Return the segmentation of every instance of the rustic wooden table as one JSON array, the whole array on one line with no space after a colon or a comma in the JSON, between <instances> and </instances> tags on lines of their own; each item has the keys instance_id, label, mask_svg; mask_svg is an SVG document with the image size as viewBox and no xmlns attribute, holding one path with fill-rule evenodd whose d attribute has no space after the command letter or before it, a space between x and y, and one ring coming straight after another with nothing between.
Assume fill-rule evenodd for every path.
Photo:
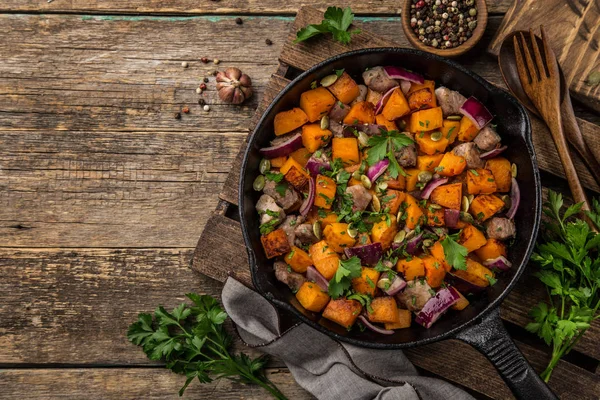
<instances>
[{"instance_id":1,"label":"rustic wooden table","mask_svg":"<svg viewBox=\"0 0 600 400\"><path fill-rule=\"evenodd\" d=\"M139 312L151 311L158 303L170 307L182 302L184 292L193 291L219 296L221 284L188 269L195 244L217 202L217 198L271 74L275 72L281 47L300 2L215 0L43 1L4 0L0 6L0 217L0 397L10 399L30 398L175 399L183 378L168 372L127 341L124 333ZM409 351L409 356L428 375L439 376L465 387L479 398L506 398L510 395L486 360L466 345L451 341ZM238 66L252 77L257 95L242 107L223 105L217 98L212 80L204 97L212 109L207 114L198 106L195 88L216 66L199 58L221 59L219 67ZM392 41L401 35L400 0L347 1L368 29ZM591 386L589 393L600 393L598 359L575 351L569 362L560 363L554 380ZM226 399L265 399L262 389L223 381L208 385L191 384L186 398ZM280 360L272 360L268 374L290 399L312 398L296 384ZM476 56L469 56L460 61L496 84L501 82L495 60L483 53L484 43ZM545 362L546 348L516 325L510 331L520 337L530 359L538 369ZM511 0L488 0L490 16L485 42L489 42ZM545 174L545 185L565 191L564 181ZM598 124L600 117L578 106L578 116ZM462 359L430 357L448 351L466 354ZM564 398L587 398L579 390L560 392ZM325 9L330 2L305 0L301 3ZM178 120L173 115L186 105L191 109ZM517 317L526 322L526 309ZM235 24L239 15L244 24Z\"/></svg>"}]
</instances>

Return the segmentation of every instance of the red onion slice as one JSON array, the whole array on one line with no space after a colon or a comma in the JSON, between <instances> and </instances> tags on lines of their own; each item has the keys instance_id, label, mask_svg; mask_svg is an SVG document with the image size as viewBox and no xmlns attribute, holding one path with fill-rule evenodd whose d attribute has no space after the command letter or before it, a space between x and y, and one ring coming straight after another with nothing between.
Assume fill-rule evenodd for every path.
<instances>
[{"instance_id":1,"label":"red onion slice","mask_svg":"<svg viewBox=\"0 0 600 400\"><path fill-rule=\"evenodd\" d=\"M262 148L259 150L260 154L269 159L286 156L294 151L299 149L303 146L301 133L297 133L288 140L276 145L269 147Z\"/></svg>"},{"instance_id":2,"label":"red onion slice","mask_svg":"<svg viewBox=\"0 0 600 400\"><path fill-rule=\"evenodd\" d=\"M309 184L308 189L308 195L302 204L300 208L300 214L304 216L306 216L309 212L314 202L315 198L315 191L316 193L315 186L315 178L311 177L310 177L308 181Z\"/></svg>"},{"instance_id":3,"label":"red onion slice","mask_svg":"<svg viewBox=\"0 0 600 400\"><path fill-rule=\"evenodd\" d=\"M516 213L520 203L520 189L516 179L512 177L511 182L511 206L508 212L507 211L507 216L509 219L513 219Z\"/></svg>"},{"instance_id":4,"label":"red onion slice","mask_svg":"<svg viewBox=\"0 0 600 400\"><path fill-rule=\"evenodd\" d=\"M383 109L389 98L393 92L397 87L397 86L390 89L380 98L375 107L375 113L376 115L380 113Z\"/></svg>"},{"instance_id":5,"label":"red onion slice","mask_svg":"<svg viewBox=\"0 0 600 400\"><path fill-rule=\"evenodd\" d=\"M306 168L311 176L315 177L323 171L326 171L331 170L331 165L328 161L323 161L310 157L306 165Z\"/></svg>"},{"instance_id":6,"label":"red onion slice","mask_svg":"<svg viewBox=\"0 0 600 400\"><path fill-rule=\"evenodd\" d=\"M384 159L380 161L379 161L372 166L368 168L366 175L370 180L371 182L375 182L386 170L388 168L389 164L390 163L388 159Z\"/></svg>"},{"instance_id":7,"label":"red onion slice","mask_svg":"<svg viewBox=\"0 0 600 400\"><path fill-rule=\"evenodd\" d=\"M309 266L306 272L306 276L309 281L314 281L323 291L327 292L328 290L329 281L315 268L313 266Z\"/></svg>"},{"instance_id":8,"label":"red onion slice","mask_svg":"<svg viewBox=\"0 0 600 400\"><path fill-rule=\"evenodd\" d=\"M402 91L405 95L409 93L412 83L409 81L405 80L401 80L400 82L400 86Z\"/></svg>"},{"instance_id":9,"label":"red onion slice","mask_svg":"<svg viewBox=\"0 0 600 400\"><path fill-rule=\"evenodd\" d=\"M419 248L423 240L423 231L416 236L412 238L407 241L406 250L408 254L412 255L416 254L419 250Z\"/></svg>"},{"instance_id":10,"label":"red onion slice","mask_svg":"<svg viewBox=\"0 0 600 400\"><path fill-rule=\"evenodd\" d=\"M415 321L426 328L430 328L447 310L459 300L460 296L456 290L450 286L437 292L435 296L428 300L424 307L416 316Z\"/></svg>"},{"instance_id":11,"label":"red onion slice","mask_svg":"<svg viewBox=\"0 0 600 400\"><path fill-rule=\"evenodd\" d=\"M475 97L472 96L466 100L460 108L459 111L464 115L470 119L479 129L481 129L490 122L493 118L492 114L489 111L482 103L478 101Z\"/></svg>"},{"instance_id":12,"label":"red onion slice","mask_svg":"<svg viewBox=\"0 0 600 400\"><path fill-rule=\"evenodd\" d=\"M424 83L424 79L421 75L397 66L386 66L383 67L385 71L391 79L400 79L420 84Z\"/></svg>"},{"instance_id":13,"label":"red onion slice","mask_svg":"<svg viewBox=\"0 0 600 400\"><path fill-rule=\"evenodd\" d=\"M498 256L497 258L485 260L483 263L484 266L489 267L493 269L497 269L503 271L509 270L512 266L512 263L509 261L503 256Z\"/></svg>"},{"instance_id":14,"label":"red onion slice","mask_svg":"<svg viewBox=\"0 0 600 400\"><path fill-rule=\"evenodd\" d=\"M359 315L358 319L368 328L374 332L386 335L390 335L394 334L394 331L381 328L373 324L363 315Z\"/></svg>"},{"instance_id":15,"label":"red onion slice","mask_svg":"<svg viewBox=\"0 0 600 400\"><path fill-rule=\"evenodd\" d=\"M507 146L503 146L498 148L497 148L487 152L481 154L480 157L482 159L489 159L495 157L499 155L507 149Z\"/></svg>"},{"instance_id":16,"label":"red onion slice","mask_svg":"<svg viewBox=\"0 0 600 400\"><path fill-rule=\"evenodd\" d=\"M344 248L344 252L347 257L350 258L354 256L358 257L361 261L361 265L375 266L383 256L383 250L382 246L380 242L376 242L374 243L368 244L351 247Z\"/></svg>"},{"instance_id":17,"label":"red onion slice","mask_svg":"<svg viewBox=\"0 0 600 400\"><path fill-rule=\"evenodd\" d=\"M394 296L406 287L407 285L406 281L396 274L386 290L386 283L383 283L382 280L389 280L386 275L379 280L376 286L383 290L386 294L390 296Z\"/></svg>"},{"instance_id":18,"label":"red onion slice","mask_svg":"<svg viewBox=\"0 0 600 400\"><path fill-rule=\"evenodd\" d=\"M444 219L445 223L448 228L456 229L459 219L460 215L460 211L459 210L451 209L445 209L444 212Z\"/></svg>"},{"instance_id":19,"label":"red onion slice","mask_svg":"<svg viewBox=\"0 0 600 400\"><path fill-rule=\"evenodd\" d=\"M434 179L432 180L426 185L421 194L421 199L429 199L430 196L433 190L439 186L440 186L448 182L448 178L440 178L438 179Z\"/></svg>"}]
</instances>

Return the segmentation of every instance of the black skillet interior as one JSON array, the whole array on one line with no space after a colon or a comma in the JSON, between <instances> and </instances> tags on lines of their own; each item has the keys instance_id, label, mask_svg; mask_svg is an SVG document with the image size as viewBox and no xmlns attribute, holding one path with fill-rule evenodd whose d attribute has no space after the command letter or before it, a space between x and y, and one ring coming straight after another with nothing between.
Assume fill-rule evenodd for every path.
<instances>
[{"instance_id":1,"label":"black skillet interior","mask_svg":"<svg viewBox=\"0 0 600 400\"><path fill-rule=\"evenodd\" d=\"M240 187L240 215L243 233L249 256L251 272L255 288L278 307L291 311L303 321L322 332L341 340L365 347L382 348L400 348L414 346L450 337L459 330L497 306L513 287L526 265L533 248L537 233L541 211L541 183L532 144L529 120L523 107L509 94L493 86L480 77L455 63L434 55L411 49L395 48L382 48L355 51L336 56L315 66L298 77L280 93L266 111L250 139L241 172ZM273 119L277 113L298 105L300 94L310 88L311 82L332 73L333 70L344 68L351 76L358 78L366 68L380 65L397 65L420 73L442 85L458 91L468 97L472 95L481 101L492 113L503 142L509 149L503 154L518 166L518 179L521 190L521 203L515 218L518 236L509 250L508 258L513 264L512 271L498 275L498 282L487 291L471 300L471 306L460 312L451 311L428 329L415 325L409 329L399 330L393 335L386 336L356 329L348 331L303 308L297 301L290 289L276 280L272 268L273 260L267 260L261 247L258 218L254 206L259 196L252 188L253 179L259 174L258 167L261 157L257 149L268 146L273 136Z\"/></svg>"}]
</instances>

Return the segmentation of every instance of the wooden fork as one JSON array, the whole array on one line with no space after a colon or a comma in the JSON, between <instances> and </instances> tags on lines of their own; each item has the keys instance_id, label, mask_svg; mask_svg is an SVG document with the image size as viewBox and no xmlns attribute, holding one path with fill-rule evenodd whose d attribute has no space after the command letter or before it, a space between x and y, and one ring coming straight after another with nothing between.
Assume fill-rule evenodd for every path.
<instances>
[{"instance_id":1,"label":"wooden fork","mask_svg":"<svg viewBox=\"0 0 600 400\"><path fill-rule=\"evenodd\" d=\"M516 35L513 38L517 68L523 89L534 105L548 126L559 154L573 198L577 202L583 202L582 210L589 210L589 206L584 189L579 179L568 149L563 128L560 106L560 78L557 60L548 43L543 26L541 28L544 56L540 53L534 33L530 28L530 39L529 44L524 34ZM534 58L531 57L530 46L533 50ZM593 229L594 225L585 217Z\"/></svg>"}]
</instances>

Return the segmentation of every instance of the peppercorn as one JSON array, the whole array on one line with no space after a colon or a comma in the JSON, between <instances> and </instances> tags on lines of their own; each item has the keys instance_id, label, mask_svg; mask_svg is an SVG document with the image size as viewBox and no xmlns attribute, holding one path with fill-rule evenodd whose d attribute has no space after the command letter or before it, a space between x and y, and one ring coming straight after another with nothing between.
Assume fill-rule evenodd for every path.
<instances>
[{"instance_id":1,"label":"peppercorn","mask_svg":"<svg viewBox=\"0 0 600 400\"><path fill-rule=\"evenodd\" d=\"M198 103L200 106L204 106L206 103L204 99L200 98L198 101Z\"/></svg>"},{"instance_id":2,"label":"peppercorn","mask_svg":"<svg viewBox=\"0 0 600 400\"><path fill-rule=\"evenodd\" d=\"M184 61L183 63L182 61L182 66L183 68L187 68L188 67L188 63Z\"/></svg>"},{"instance_id":3,"label":"peppercorn","mask_svg":"<svg viewBox=\"0 0 600 400\"><path fill-rule=\"evenodd\" d=\"M205 90L207 89L207 85L205 83L201 83L199 87L200 87L201 90Z\"/></svg>"},{"instance_id":4,"label":"peppercorn","mask_svg":"<svg viewBox=\"0 0 600 400\"><path fill-rule=\"evenodd\" d=\"M201 62L206 64L209 61L207 57L202 57L201 60Z\"/></svg>"},{"instance_id":5,"label":"peppercorn","mask_svg":"<svg viewBox=\"0 0 600 400\"><path fill-rule=\"evenodd\" d=\"M176 112L174 115L174 118L177 119L181 119L181 114L180 112Z\"/></svg>"},{"instance_id":6,"label":"peppercorn","mask_svg":"<svg viewBox=\"0 0 600 400\"><path fill-rule=\"evenodd\" d=\"M239 17L235 19L236 24L241 25L243 24L243 22L242 18Z\"/></svg>"},{"instance_id":7,"label":"peppercorn","mask_svg":"<svg viewBox=\"0 0 600 400\"><path fill-rule=\"evenodd\" d=\"M187 113L185 114L189 113L189 109L188 107L184 107L182 110L182 112Z\"/></svg>"},{"instance_id":8,"label":"peppercorn","mask_svg":"<svg viewBox=\"0 0 600 400\"><path fill-rule=\"evenodd\" d=\"M274 43L269 39L267 38L265 41L266 44L270 46L271 45Z\"/></svg>"},{"instance_id":9,"label":"peppercorn","mask_svg":"<svg viewBox=\"0 0 600 400\"><path fill-rule=\"evenodd\" d=\"M206 77L204 77L203 80L203 82L208 83L209 81L210 80Z\"/></svg>"}]
</instances>

